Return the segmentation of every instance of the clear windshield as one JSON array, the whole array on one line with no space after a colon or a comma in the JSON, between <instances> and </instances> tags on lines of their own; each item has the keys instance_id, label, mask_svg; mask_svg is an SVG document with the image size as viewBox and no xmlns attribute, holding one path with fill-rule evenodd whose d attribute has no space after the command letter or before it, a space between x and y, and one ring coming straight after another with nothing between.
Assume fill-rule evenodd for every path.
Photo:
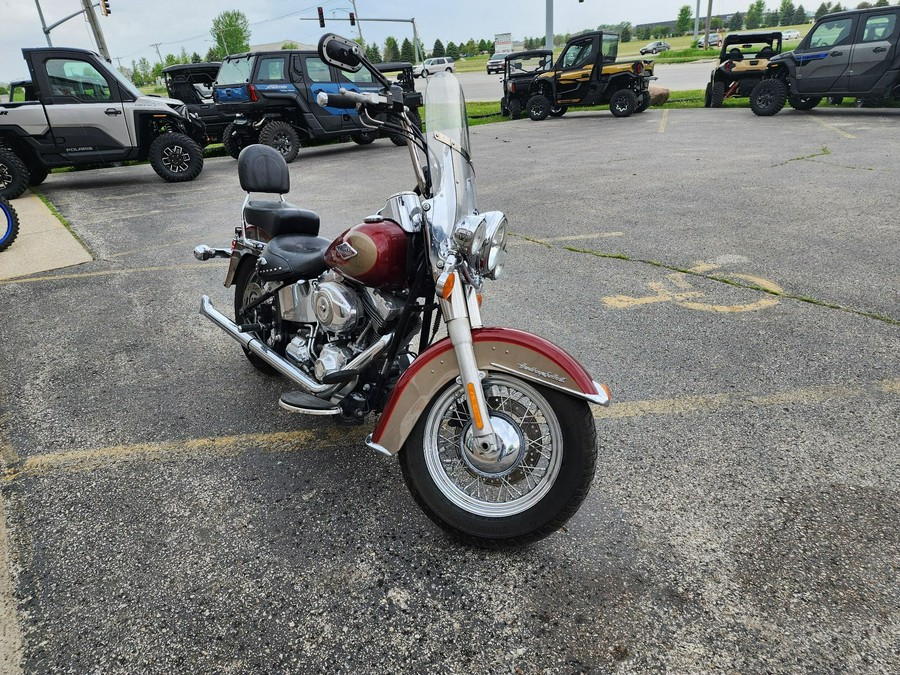
<instances>
[{"instance_id":1,"label":"clear windshield","mask_svg":"<svg viewBox=\"0 0 900 675\"><path fill-rule=\"evenodd\" d=\"M448 242L457 224L466 217L477 212L474 171L470 159L470 145L464 96L458 81L454 75L444 72L430 78L425 93L425 123L428 148L428 163L431 179L433 197L432 206L428 216L430 223L430 244L433 263L446 256Z\"/></svg>"},{"instance_id":2,"label":"clear windshield","mask_svg":"<svg viewBox=\"0 0 900 675\"><path fill-rule=\"evenodd\" d=\"M217 83L221 85L238 84L249 82L252 63L249 55L233 59L228 58L222 63L216 78Z\"/></svg>"}]
</instances>

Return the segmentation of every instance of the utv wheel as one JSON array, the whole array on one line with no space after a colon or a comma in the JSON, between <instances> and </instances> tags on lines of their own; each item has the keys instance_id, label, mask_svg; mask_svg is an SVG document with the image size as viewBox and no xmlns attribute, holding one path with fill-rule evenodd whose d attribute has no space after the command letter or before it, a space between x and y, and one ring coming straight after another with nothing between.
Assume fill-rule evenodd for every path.
<instances>
[{"instance_id":1,"label":"utv wheel","mask_svg":"<svg viewBox=\"0 0 900 675\"><path fill-rule=\"evenodd\" d=\"M784 107L788 94L788 90L786 85L783 81L776 79L771 79L767 80L763 80L756 85L751 92L750 97L750 107L756 115L763 116L771 116L776 114Z\"/></svg>"},{"instance_id":2,"label":"utv wheel","mask_svg":"<svg viewBox=\"0 0 900 675\"><path fill-rule=\"evenodd\" d=\"M813 109L822 101L821 97L811 97L789 96L788 101L792 108L799 111L804 111Z\"/></svg>"},{"instance_id":3,"label":"utv wheel","mask_svg":"<svg viewBox=\"0 0 900 675\"><path fill-rule=\"evenodd\" d=\"M509 115L511 120L517 120L522 117L523 107L521 101L518 99L511 99L508 104Z\"/></svg>"},{"instance_id":4,"label":"utv wheel","mask_svg":"<svg viewBox=\"0 0 900 675\"><path fill-rule=\"evenodd\" d=\"M18 233L18 218L16 212L8 201L4 198L0 196L0 251L4 250L10 246L16 238Z\"/></svg>"},{"instance_id":5,"label":"utv wheel","mask_svg":"<svg viewBox=\"0 0 900 675\"><path fill-rule=\"evenodd\" d=\"M19 197L27 188L29 176L29 172L27 168L20 158L10 150L0 147L0 197L4 197L8 199L13 199Z\"/></svg>"},{"instance_id":6,"label":"utv wheel","mask_svg":"<svg viewBox=\"0 0 900 675\"><path fill-rule=\"evenodd\" d=\"M29 186L37 186L43 183L46 179L50 171L46 167L40 166L35 166L30 171L29 180L28 182Z\"/></svg>"},{"instance_id":7,"label":"utv wheel","mask_svg":"<svg viewBox=\"0 0 900 675\"><path fill-rule=\"evenodd\" d=\"M634 113L641 113L645 111L650 105L651 101L651 97L648 91L644 91L646 92L642 92L639 104Z\"/></svg>"},{"instance_id":8,"label":"utv wheel","mask_svg":"<svg viewBox=\"0 0 900 675\"><path fill-rule=\"evenodd\" d=\"M351 134L351 140L359 145L366 145L370 144L374 142L376 138L376 133L367 131L368 132L359 132Z\"/></svg>"},{"instance_id":9,"label":"utv wheel","mask_svg":"<svg viewBox=\"0 0 900 675\"><path fill-rule=\"evenodd\" d=\"M279 152L287 163L291 163L296 157L299 151L300 145L300 139L295 129L288 123L281 121L271 121L262 128L259 138L260 143L271 147Z\"/></svg>"},{"instance_id":10,"label":"utv wheel","mask_svg":"<svg viewBox=\"0 0 900 675\"><path fill-rule=\"evenodd\" d=\"M150 146L149 156L151 165L158 175L168 182L184 182L193 180L201 173L204 163L202 150L196 142L184 134L170 132L158 136Z\"/></svg>"},{"instance_id":11,"label":"utv wheel","mask_svg":"<svg viewBox=\"0 0 900 675\"><path fill-rule=\"evenodd\" d=\"M576 511L588 493L594 472L597 453L596 427L588 403L509 375L492 373L484 381L485 396L494 429L503 440L502 451L492 456L480 452L475 442L462 386L453 381L429 402L398 456L405 482L418 505L440 527L471 544L487 547L519 545L545 537L561 527Z\"/></svg>"},{"instance_id":12,"label":"utv wheel","mask_svg":"<svg viewBox=\"0 0 900 675\"><path fill-rule=\"evenodd\" d=\"M546 119L550 112L551 106L550 101L543 94L536 94L529 99L527 103L527 107L529 118L534 121L540 121Z\"/></svg>"},{"instance_id":13,"label":"utv wheel","mask_svg":"<svg viewBox=\"0 0 900 675\"><path fill-rule=\"evenodd\" d=\"M628 117L634 113L638 105L637 97L633 91L629 89L620 89L613 94L609 106L614 116L619 117Z\"/></svg>"},{"instance_id":14,"label":"utv wheel","mask_svg":"<svg viewBox=\"0 0 900 675\"><path fill-rule=\"evenodd\" d=\"M841 105L843 102L843 97L837 96L833 96L835 97L830 97L828 98L828 102L832 105Z\"/></svg>"},{"instance_id":15,"label":"utv wheel","mask_svg":"<svg viewBox=\"0 0 900 675\"><path fill-rule=\"evenodd\" d=\"M549 113L549 116L553 117L558 118L562 117L567 111L567 106L551 106Z\"/></svg>"},{"instance_id":16,"label":"utv wheel","mask_svg":"<svg viewBox=\"0 0 900 675\"><path fill-rule=\"evenodd\" d=\"M707 83L705 91L704 102L704 107L708 108L711 107L712 95L712 83Z\"/></svg>"},{"instance_id":17,"label":"utv wheel","mask_svg":"<svg viewBox=\"0 0 900 675\"><path fill-rule=\"evenodd\" d=\"M232 122L227 125L223 133L222 140L223 145L230 156L237 160L242 149L248 145L256 143L255 133L251 135L246 134L238 130L246 128L245 126L238 127Z\"/></svg>"},{"instance_id":18,"label":"utv wheel","mask_svg":"<svg viewBox=\"0 0 900 675\"><path fill-rule=\"evenodd\" d=\"M710 107L715 108L722 108L725 96L725 87L724 82L718 81L712 84L711 100Z\"/></svg>"},{"instance_id":19,"label":"utv wheel","mask_svg":"<svg viewBox=\"0 0 900 675\"><path fill-rule=\"evenodd\" d=\"M234 298L235 322L239 324L256 323L265 323L271 320L271 315L273 311L273 300L263 303L253 310L251 316L241 316L240 310L264 294L263 286L258 276L256 268L256 258L252 256L242 261L234 282L235 293ZM254 368L267 375L278 375L277 371L255 354L244 348L245 356ZM252 333L253 336L272 347L268 340L269 333Z\"/></svg>"}]
</instances>

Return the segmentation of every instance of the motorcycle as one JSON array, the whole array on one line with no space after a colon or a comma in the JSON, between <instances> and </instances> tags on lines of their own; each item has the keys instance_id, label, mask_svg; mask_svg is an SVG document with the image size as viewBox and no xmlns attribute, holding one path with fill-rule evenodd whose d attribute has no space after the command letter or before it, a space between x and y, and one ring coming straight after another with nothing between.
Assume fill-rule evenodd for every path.
<instances>
[{"instance_id":1,"label":"motorcycle","mask_svg":"<svg viewBox=\"0 0 900 675\"><path fill-rule=\"evenodd\" d=\"M10 246L16 238L18 234L18 217L15 210L6 198L0 196L0 251L4 250Z\"/></svg>"},{"instance_id":2,"label":"motorcycle","mask_svg":"<svg viewBox=\"0 0 900 675\"><path fill-rule=\"evenodd\" d=\"M289 189L289 170L278 152L261 144L245 147L238 160L239 181L247 194L231 248L196 247L194 254L200 261L218 257L231 260L224 285L235 289L235 322L220 312L203 295L200 312L241 345L254 368L283 375L298 388L281 396L280 406L296 413L335 416L339 422L359 423L372 413L379 418L365 445L385 456L397 456L405 481L416 502L436 524L471 544L489 546L530 542L554 532L575 513L588 493L598 455L596 428L589 403L608 405L611 395L574 358L548 340L519 330L484 327L481 316L481 291L486 282L500 277L506 260L507 218L502 212L478 210L464 98L456 76L445 72L431 78L426 93L426 134L409 121L400 88L392 84L367 60L357 44L331 33L321 38L317 51L324 62L351 73L365 67L382 87L380 93L348 91L318 94L318 104L340 109L355 108L368 126L405 137L416 178L416 190L390 195L382 209L330 241L318 236L319 217L283 200ZM251 193L278 194L278 200L251 200ZM435 340L442 320L449 335Z\"/></svg>"}]
</instances>

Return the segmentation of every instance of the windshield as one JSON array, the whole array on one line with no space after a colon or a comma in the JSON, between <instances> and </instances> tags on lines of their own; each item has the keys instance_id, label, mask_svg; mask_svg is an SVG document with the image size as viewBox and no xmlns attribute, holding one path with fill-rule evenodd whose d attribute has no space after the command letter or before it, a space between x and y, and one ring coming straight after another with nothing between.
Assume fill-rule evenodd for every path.
<instances>
[{"instance_id":1,"label":"windshield","mask_svg":"<svg viewBox=\"0 0 900 675\"><path fill-rule=\"evenodd\" d=\"M476 213L475 175L470 159L470 144L465 104L462 90L455 76L445 72L434 76L428 83L425 93L425 123L428 148L428 163L432 185L433 203L429 213L431 254L433 262L446 256L448 241L457 225L463 218Z\"/></svg>"},{"instance_id":2,"label":"windshield","mask_svg":"<svg viewBox=\"0 0 900 675\"><path fill-rule=\"evenodd\" d=\"M216 78L216 82L223 85L230 84L241 84L249 81L252 64L250 55L248 55L232 59L228 58L222 64Z\"/></svg>"},{"instance_id":3,"label":"windshield","mask_svg":"<svg viewBox=\"0 0 900 675\"><path fill-rule=\"evenodd\" d=\"M123 89L135 99L139 98L143 95L132 82L125 77L117 68L109 68L110 71L114 76L122 89Z\"/></svg>"}]
</instances>

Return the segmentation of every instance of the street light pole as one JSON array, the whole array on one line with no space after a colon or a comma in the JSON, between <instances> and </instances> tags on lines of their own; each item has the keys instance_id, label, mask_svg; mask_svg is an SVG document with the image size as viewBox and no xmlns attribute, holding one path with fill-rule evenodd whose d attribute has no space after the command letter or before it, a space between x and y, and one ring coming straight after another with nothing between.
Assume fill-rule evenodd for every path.
<instances>
[{"instance_id":1,"label":"street light pole","mask_svg":"<svg viewBox=\"0 0 900 675\"><path fill-rule=\"evenodd\" d=\"M50 34L50 30L47 28L43 13L40 5L39 0L35 0L35 2L39 16L48 46L51 47L53 46L51 41Z\"/></svg>"}]
</instances>

